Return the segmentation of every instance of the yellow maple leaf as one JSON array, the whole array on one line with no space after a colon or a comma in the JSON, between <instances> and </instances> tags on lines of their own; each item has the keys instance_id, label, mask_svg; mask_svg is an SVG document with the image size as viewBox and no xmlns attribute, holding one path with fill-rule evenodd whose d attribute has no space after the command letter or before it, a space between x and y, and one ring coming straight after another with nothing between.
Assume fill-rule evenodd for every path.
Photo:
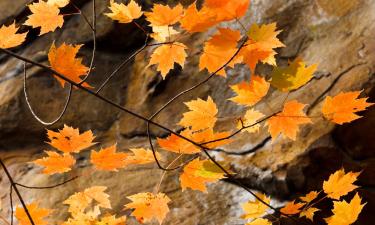
<instances>
[{"instance_id":1,"label":"yellow maple leaf","mask_svg":"<svg viewBox=\"0 0 375 225\"><path fill-rule=\"evenodd\" d=\"M94 164L97 169L101 170L114 171L118 171L119 168L124 168L127 164L125 160L127 159L128 155L125 153L120 153L116 152L116 145L112 145L112 146L102 149L101 150L97 152L95 151L91 151L91 163Z\"/></svg>"},{"instance_id":2,"label":"yellow maple leaf","mask_svg":"<svg viewBox=\"0 0 375 225\"><path fill-rule=\"evenodd\" d=\"M40 2L36 2L29 5L29 8L32 13L32 14L28 16L28 18L24 24L30 26L34 28L41 27L41 30L40 35L50 32L54 31L55 29L59 27L61 28L64 22L64 19L62 15L59 15L60 12L59 7L54 4L47 4L49 3L42 1L38 1Z\"/></svg>"},{"instance_id":3,"label":"yellow maple leaf","mask_svg":"<svg viewBox=\"0 0 375 225\"><path fill-rule=\"evenodd\" d=\"M105 15L109 17L113 20L115 20L119 22L120 23L129 23L143 15L142 8L133 0L132 0L126 5L117 3L113 0L111 0L109 8L112 12L110 13L105 13Z\"/></svg>"},{"instance_id":4,"label":"yellow maple leaf","mask_svg":"<svg viewBox=\"0 0 375 225\"><path fill-rule=\"evenodd\" d=\"M131 215L135 216L138 221L142 223L144 222L148 222L155 218L161 224L164 219L169 211L168 203L171 201L169 197L163 193L154 194L149 192L140 193L126 197L132 201L132 202L125 205L125 209L134 209Z\"/></svg>"},{"instance_id":5,"label":"yellow maple leaf","mask_svg":"<svg viewBox=\"0 0 375 225\"><path fill-rule=\"evenodd\" d=\"M116 218L116 216L112 215L107 215L103 217L99 219L101 220L95 222L95 225L127 225L125 224L126 220L126 217L124 216Z\"/></svg>"},{"instance_id":6,"label":"yellow maple leaf","mask_svg":"<svg viewBox=\"0 0 375 225\"><path fill-rule=\"evenodd\" d=\"M342 92L337 95L333 97L327 96L323 104L322 108L322 112L325 118L335 123L340 124L347 123L362 117L354 113L359 112L364 110L369 107L375 104L366 102L368 98L358 98L361 92L362 91L356 91L354 92L348 92L344 93Z\"/></svg>"},{"instance_id":7,"label":"yellow maple leaf","mask_svg":"<svg viewBox=\"0 0 375 225\"><path fill-rule=\"evenodd\" d=\"M49 138L50 142L46 142L55 148L65 153L78 152L95 144L96 143L92 142L95 137L91 131L92 130L89 130L81 134L79 132L79 128L75 129L64 124L64 128L58 132L55 132L51 130L47 130L48 140Z\"/></svg>"},{"instance_id":8,"label":"yellow maple leaf","mask_svg":"<svg viewBox=\"0 0 375 225\"><path fill-rule=\"evenodd\" d=\"M12 25L6 26L4 25L0 27L0 48L2 48L4 49L16 47L22 44L25 40L26 36L28 32L22 33L17 33L18 29L16 26L15 22L14 21Z\"/></svg>"},{"instance_id":9,"label":"yellow maple leaf","mask_svg":"<svg viewBox=\"0 0 375 225\"><path fill-rule=\"evenodd\" d=\"M77 83L81 82L80 76L86 75L89 69L89 68L83 65L81 58L75 58L78 52L82 45L68 45L64 43L58 47L53 43L49 51L48 56L49 61L51 65L52 69L74 82ZM62 79L56 76L55 77L60 83L63 88L66 82ZM85 82L81 86L88 87L92 87Z\"/></svg>"},{"instance_id":10,"label":"yellow maple leaf","mask_svg":"<svg viewBox=\"0 0 375 225\"><path fill-rule=\"evenodd\" d=\"M274 140L280 133L289 138L295 141L299 129L299 125L305 124L307 123L311 123L311 119L307 117L303 111L305 105L300 103L294 100L285 103L283 111L270 118L267 122L269 128L269 132Z\"/></svg>"},{"instance_id":11,"label":"yellow maple leaf","mask_svg":"<svg viewBox=\"0 0 375 225\"><path fill-rule=\"evenodd\" d=\"M134 154L127 154L127 158L125 159L125 163L128 165L133 165L131 164L139 165L151 163L155 162L155 159L152 150L141 148L130 148L132 149L128 149ZM156 151L156 156L159 161L162 161L163 159L161 155L157 152Z\"/></svg>"},{"instance_id":12,"label":"yellow maple leaf","mask_svg":"<svg viewBox=\"0 0 375 225\"><path fill-rule=\"evenodd\" d=\"M202 56L201 54L199 65L199 69L202 70L206 68L210 73L216 72L220 68L226 64L235 54L237 50L237 44L241 37L241 35L239 31L226 28L219 28L218 32L207 41L204 46ZM223 69L217 72L218 75L226 76L225 70ZM233 67L236 61L232 60L227 66Z\"/></svg>"},{"instance_id":13,"label":"yellow maple leaf","mask_svg":"<svg viewBox=\"0 0 375 225\"><path fill-rule=\"evenodd\" d=\"M241 105L250 106L252 106L259 102L267 93L269 89L270 84L262 77L256 75L252 76L250 83L245 81L235 85L230 86L233 91L238 95L229 99L230 100L237 103Z\"/></svg>"},{"instance_id":14,"label":"yellow maple leaf","mask_svg":"<svg viewBox=\"0 0 375 225\"><path fill-rule=\"evenodd\" d=\"M155 49L151 56L150 63L149 61L149 66L152 65L156 65L157 63L157 70L160 71L163 78L164 79L169 71L174 68L174 64L176 63L180 65L183 69L187 55L185 51L187 48L185 45L179 42L175 42L171 44L165 44L160 46Z\"/></svg>"},{"instance_id":15,"label":"yellow maple leaf","mask_svg":"<svg viewBox=\"0 0 375 225\"><path fill-rule=\"evenodd\" d=\"M203 192L207 192L206 185L207 183L211 183L216 182L221 179L225 178L225 174L219 167L209 160L203 160L195 159L187 164L184 168L183 172L180 176L181 187L183 191L189 188L193 190L198 190Z\"/></svg>"},{"instance_id":16,"label":"yellow maple leaf","mask_svg":"<svg viewBox=\"0 0 375 225\"><path fill-rule=\"evenodd\" d=\"M356 194L349 203L344 200L342 201L333 201L334 207L332 211L334 215L325 219L328 225L349 225L353 223L357 220L358 216L362 210L366 203L362 204L361 203L361 199L357 192Z\"/></svg>"},{"instance_id":17,"label":"yellow maple leaf","mask_svg":"<svg viewBox=\"0 0 375 225\"><path fill-rule=\"evenodd\" d=\"M173 36L177 34L179 34L180 33L173 28L174 27L166 26L153 26L152 28L153 32L151 35L151 37L160 42L165 42L168 40Z\"/></svg>"},{"instance_id":18,"label":"yellow maple leaf","mask_svg":"<svg viewBox=\"0 0 375 225\"><path fill-rule=\"evenodd\" d=\"M29 213L33 219L35 225L46 225L48 224L45 220L44 218L49 216L52 212L52 210L43 208L39 208L38 203L34 202L25 206L27 207ZM31 225L30 221L24 209L23 208L18 206L15 211L15 216L19 222L19 225Z\"/></svg>"},{"instance_id":19,"label":"yellow maple leaf","mask_svg":"<svg viewBox=\"0 0 375 225\"><path fill-rule=\"evenodd\" d=\"M244 117L242 121L238 121L237 126L238 129L249 126L249 127L242 130L242 132L247 132L252 133L256 132L260 129L261 125L256 123L264 117L264 114L261 113L253 109L249 109L251 110L247 110Z\"/></svg>"},{"instance_id":20,"label":"yellow maple leaf","mask_svg":"<svg viewBox=\"0 0 375 225\"><path fill-rule=\"evenodd\" d=\"M316 191L312 191L310 192L304 196L299 198L301 199L301 200L307 203L309 203L313 201L319 194L320 193Z\"/></svg>"},{"instance_id":21,"label":"yellow maple leaf","mask_svg":"<svg viewBox=\"0 0 375 225\"><path fill-rule=\"evenodd\" d=\"M311 207L309 208L308 208L300 212L300 217L305 217L310 220L313 221L313 218L316 212L319 211L320 211L320 209L312 207Z\"/></svg>"},{"instance_id":22,"label":"yellow maple leaf","mask_svg":"<svg viewBox=\"0 0 375 225\"><path fill-rule=\"evenodd\" d=\"M323 183L323 189L327 196L333 199L339 200L341 196L344 196L358 187L358 186L352 184L357 180L357 178L360 174L360 172L355 172L357 173L351 172L345 173L344 169L343 168L330 175L329 179Z\"/></svg>"},{"instance_id":23,"label":"yellow maple leaf","mask_svg":"<svg viewBox=\"0 0 375 225\"><path fill-rule=\"evenodd\" d=\"M48 174L63 173L71 170L71 167L75 164L75 160L69 153L65 153L62 155L52 151L44 151L47 153L48 157L43 157L32 162L36 164L45 167L43 171L44 174Z\"/></svg>"},{"instance_id":24,"label":"yellow maple leaf","mask_svg":"<svg viewBox=\"0 0 375 225\"><path fill-rule=\"evenodd\" d=\"M169 7L168 5L156 4L154 4L151 12L147 12L145 13L146 17L146 20L150 22L152 26L167 26L172 25L178 22L181 18L183 14L183 9L182 5L179 4L173 7Z\"/></svg>"},{"instance_id":25,"label":"yellow maple leaf","mask_svg":"<svg viewBox=\"0 0 375 225\"><path fill-rule=\"evenodd\" d=\"M262 218L258 218L250 222L245 224L246 225L272 225L272 224L269 220Z\"/></svg>"},{"instance_id":26,"label":"yellow maple leaf","mask_svg":"<svg viewBox=\"0 0 375 225\"><path fill-rule=\"evenodd\" d=\"M302 210L300 209L307 203L295 203L295 201L291 202L288 202L284 207L280 209L280 213L281 212L288 215L293 215L298 213Z\"/></svg>"},{"instance_id":27,"label":"yellow maple leaf","mask_svg":"<svg viewBox=\"0 0 375 225\"><path fill-rule=\"evenodd\" d=\"M183 117L178 124L185 127L190 127L192 131L196 131L206 129L212 129L214 126L217 120L216 116L218 112L217 106L216 105L210 96L205 101L199 98L196 100L194 100L184 103L188 107L190 111L183 113Z\"/></svg>"},{"instance_id":28,"label":"yellow maple leaf","mask_svg":"<svg viewBox=\"0 0 375 225\"><path fill-rule=\"evenodd\" d=\"M317 63L310 66L306 66L305 62L303 62L301 58L296 58L292 63L291 61L287 67L274 67L271 76L272 76L271 85L272 85L279 90L285 92L297 89L304 85L313 78L313 74L317 68Z\"/></svg>"},{"instance_id":29,"label":"yellow maple leaf","mask_svg":"<svg viewBox=\"0 0 375 225\"><path fill-rule=\"evenodd\" d=\"M242 215L241 218L248 219L255 219L258 217L262 217L266 212L268 208L266 205L257 199L253 200L255 201L249 201L241 205L243 209L245 212L246 213ZM261 199L268 204L270 204L270 198L263 194L258 193L257 196Z\"/></svg>"},{"instance_id":30,"label":"yellow maple leaf","mask_svg":"<svg viewBox=\"0 0 375 225\"><path fill-rule=\"evenodd\" d=\"M47 3L47 4L52 5L54 5L60 8L62 8L69 4L70 0L48 0Z\"/></svg>"}]
</instances>

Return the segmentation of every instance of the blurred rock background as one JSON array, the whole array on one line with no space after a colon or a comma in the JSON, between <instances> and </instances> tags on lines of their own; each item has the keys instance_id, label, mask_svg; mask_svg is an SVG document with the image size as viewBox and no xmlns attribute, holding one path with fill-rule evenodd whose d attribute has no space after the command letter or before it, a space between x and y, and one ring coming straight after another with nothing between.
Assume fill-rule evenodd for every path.
<instances>
[{"instance_id":1,"label":"blurred rock background","mask_svg":"<svg viewBox=\"0 0 375 225\"><path fill-rule=\"evenodd\" d=\"M323 97L337 94L341 91L360 90L374 102L375 98L374 82L375 58L375 0L253 0L247 15L240 21L246 26L255 23L277 22L278 28L284 30L279 36L287 47L279 50L278 63L282 65L300 55L309 63L318 63L319 67L313 79L301 89L290 93L288 99L296 99L309 105L308 112L310 116L318 115ZM278 204L313 190L320 189L323 181L334 171L343 167L347 170L362 171L359 181L361 194L368 203L356 224L371 225L375 219L375 215L371 213L375 205L375 107L361 114L365 117L347 125L336 126L320 118L315 118L313 126L305 126L295 142L278 139L272 143L266 128L253 135L244 134L237 137L234 143L226 146L213 154L218 158L230 163L238 178L252 188L270 194ZM38 200L42 206L56 209L50 223L65 219L67 207L62 205L62 201L75 192L94 185L104 185L109 187L113 209L128 216L130 211L121 211L128 195L151 190L158 184L162 172L155 165L134 167L115 173L92 172L88 162L88 150L79 155L77 167L69 174L49 176L40 174L40 169L29 162L41 156L46 148L46 129L33 118L26 105L22 88L22 62L0 54L0 156L5 162L17 182L33 186L40 186L58 183L78 174L87 174L78 180L52 190L20 190L27 202ZM154 68L147 68L150 51L141 54L126 68L122 69L101 93L128 108L146 116L151 115L174 95L204 79L208 75L197 70L200 49L203 43L215 30L184 37L183 42L189 46L189 57L184 70L176 69L163 81ZM240 204L251 197L240 188L225 181L210 185L207 194L190 191L180 192L177 171L168 173L160 189L172 198L171 210L164 224L243 224L238 218L242 213ZM85 130L92 129L100 143L94 149L117 143L119 148L124 151L131 147L147 147L147 140L145 123L119 111L81 91L75 90L68 110L60 122L47 129L59 129L65 124ZM113 69L144 43L144 34L131 24L127 25L114 23L104 15L109 1L97 0L98 30L97 37L98 47L94 73L88 82L97 87ZM249 75L247 69L236 67L227 79L216 77L193 93L186 95L170 106L155 120L173 129L186 109L182 102L211 95L219 106L220 119L217 130L230 130L235 128L235 119L242 115L243 109L225 99L234 95L228 87ZM52 42L84 44L81 53L88 65L93 43L90 28L80 16L66 16L64 28L38 38L38 30L32 30L25 45L13 50L20 54L47 63L46 54ZM62 109L67 90L62 89L50 74L37 68L29 68L27 79L31 103L38 114L47 120L55 118ZM0 0L0 24L7 24L16 19L17 23L22 23L30 12L25 5L28 0ZM279 109L286 95L271 89L264 102L256 108L267 114ZM3 172L0 177L0 196L3 205L1 213L9 219L9 183ZM86 15L90 15L92 2L87 0L72 0ZM258 66L257 73L267 77L270 68ZM166 132L153 128L153 136L166 136ZM227 23L220 26L240 29L239 24ZM137 224L134 218L128 218L128 224ZM74 12L74 7L67 7L64 12ZM329 204L322 202L320 207L330 208ZM152 1L143 1L144 8ZM145 21L141 19L139 23L146 25ZM323 223L318 217L317 224Z\"/></svg>"}]
</instances>

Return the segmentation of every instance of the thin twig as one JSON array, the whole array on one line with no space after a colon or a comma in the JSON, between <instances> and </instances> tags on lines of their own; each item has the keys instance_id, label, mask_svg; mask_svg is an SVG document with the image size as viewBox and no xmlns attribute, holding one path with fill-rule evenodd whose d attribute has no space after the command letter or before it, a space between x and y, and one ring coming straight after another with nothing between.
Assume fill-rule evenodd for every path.
<instances>
[{"instance_id":1,"label":"thin twig","mask_svg":"<svg viewBox=\"0 0 375 225\"><path fill-rule=\"evenodd\" d=\"M49 186L29 186L18 183L15 183L15 185L25 188L30 189L50 189L58 187L68 183L72 181L73 181L79 177L80 176L76 176L74 177L69 179L61 183Z\"/></svg>"},{"instance_id":2,"label":"thin twig","mask_svg":"<svg viewBox=\"0 0 375 225\"><path fill-rule=\"evenodd\" d=\"M11 219L11 225L13 225L13 213L14 215L13 206L13 187L14 186L10 185L10 189L9 193L10 203Z\"/></svg>"}]
</instances>

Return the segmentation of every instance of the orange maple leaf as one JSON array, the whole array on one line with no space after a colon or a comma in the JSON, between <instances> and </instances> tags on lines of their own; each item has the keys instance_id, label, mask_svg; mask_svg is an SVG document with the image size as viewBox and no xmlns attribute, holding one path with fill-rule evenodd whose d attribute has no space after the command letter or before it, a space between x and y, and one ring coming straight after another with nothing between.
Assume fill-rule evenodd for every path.
<instances>
[{"instance_id":1,"label":"orange maple leaf","mask_svg":"<svg viewBox=\"0 0 375 225\"><path fill-rule=\"evenodd\" d=\"M234 19L238 19L245 15L250 3L250 0L231 0L214 2L212 0L210 1L205 1L203 8L208 8L208 9L216 14L216 22L229 21Z\"/></svg>"},{"instance_id":2,"label":"orange maple leaf","mask_svg":"<svg viewBox=\"0 0 375 225\"><path fill-rule=\"evenodd\" d=\"M259 102L267 93L269 89L270 84L263 78L259 76L255 75L251 77L251 81L249 82L244 81L238 84L230 86L233 91L238 95L229 99L230 100L237 103L241 105L250 106L252 106Z\"/></svg>"},{"instance_id":3,"label":"orange maple leaf","mask_svg":"<svg viewBox=\"0 0 375 225\"><path fill-rule=\"evenodd\" d=\"M119 171L116 169L123 168L127 165L126 160L128 156L126 153L120 153L116 152L116 145L112 145L112 146L102 149L101 150L97 152L95 151L91 151L91 163L94 164L97 169L101 170L114 171Z\"/></svg>"},{"instance_id":4,"label":"orange maple leaf","mask_svg":"<svg viewBox=\"0 0 375 225\"><path fill-rule=\"evenodd\" d=\"M272 51L268 49L266 49L259 45L255 44L252 40L248 40L246 44L243 46L238 55L236 60L240 61L240 60L244 63L248 65L253 73L258 62L263 61L270 57L272 53Z\"/></svg>"},{"instance_id":5,"label":"orange maple leaf","mask_svg":"<svg viewBox=\"0 0 375 225\"><path fill-rule=\"evenodd\" d=\"M95 144L95 143L92 142L95 137L91 131L91 130L85 132L81 134L79 134L79 128L75 129L64 124L64 128L58 132L55 132L51 130L47 130L47 134L50 141L51 142L46 142L49 144L59 150L66 153L76 152L76 153Z\"/></svg>"},{"instance_id":6,"label":"orange maple leaf","mask_svg":"<svg viewBox=\"0 0 375 225\"><path fill-rule=\"evenodd\" d=\"M303 111L304 105L295 100L285 103L283 111L270 118L267 122L269 128L269 132L274 140L280 133L289 138L295 140L300 125L308 123L311 123L311 119L307 117Z\"/></svg>"},{"instance_id":7,"label":"orange maple leaf","mask_svg":"<svg viewBox=\"0 0 375 225\"><path fill-rule=\"evenodd\" d=\"M280 209L280 212L285 213L283 214L291 215L299 213L302 209L301 208L307 203L295 203L295 201L291 202L288 202L284 207Z\"/></svg>"},{"instance_id":8,"label":"orange maple leaf","mask_svg":"<svg viewBox=\"0 0 375 225\"><path fill-rule=\"evenodd\" d=\"M30 11L34 14L29 15L28 18L24 24L27 25L31 26L34 28L41 27L41 30L40 35L50 32L54 31L55 29L59 27L61 28L64 22L63 16L58 14L60 13L59 7L53 4L47 4L49 3L43 1L39 1L31 4L29 6Z\"/></svg>"},{"instance_id":9,"label":"orange maple leaf","mask_svg":"<svg viewBox=\"0 0 375 225\"><path fill-rule=\"evenodd\" d=\"M135 216L138 221L142 223L150 221L154 218L158 220L160 225L164 219L169 211L168 203L171 201L169 197L163 193L153 194L155 193L146 192L144 193L140 193L126 197L132 201L132 202L125 205L125 209L134 209L131 215Z\"/></svg>"},{"instance_id":10,"label":"orange maple leaf","mask_svg":"<svg viewBox=\"0 0 375 225\"><path fill-rule=\"evenodd\" d=\"M113 12L109 13L105 13L105 15L109 17L113 20L115 20L119 22L120 23L129 23L143 15L142 8L133 0L132 0L126 5L125 5L121 3L119 4L111 0L110 3L109 9Z\"/></svg>"},{"instance_id":11,"label":"orange maple leaf","mask_svg":"<svg viewBox=\"0 0 375 225\"><path fill-rule=\"evenodd\" d=\"M345 173L344 169L343 168L330 175L329 179L323 183L323 189L327 196L333 199L339 200L341 196L344 196L358 187L359 186L357 186L353 184L357 179L357 178L360 174L360 172L355 172L357 173L351 172Z\"/></svg>"},{"instance_id":12,"label":"orange maple leaf","mask_svg":"<svg viewBox=\"0 0 375 225\"><path fill-rule=\"evenodd\" d=\"M132 149L128 149L134 154L127 154L127 158L125 160L126 164L129 165L135 164L138 165L146 164L155 162L155 159L152 151L147 149L141 148L130 148ZM163 159L161 155L157 152L156 151L156 156L159 161L162 161Z\"/></svg>"},{"instance_id":13,"label":"orange maple leaf","mask_svg":"<svg viewBox=\"0 0 375 225\"><path fill-rule=\"evenodd\" d=\"M81 58L75 58L78 52L82 45L68 45L64 43L60 46L56 47L54 43L53 43L49 51L48 56L49 61L53 70L63 75L74 82L77 83L81 82L80 76L86 75L89 69L89 68L83 65ZM56 76L55 77L60 83L63 88L66 82L62 79ZM92 87L85 82L81 86L88 87Z\"/></svg>"},{"instance_id":14,"label":"orange maple leaf","mask_svg":"<svg viewBox=\"0 0 375 225\"><path fill-rule=\"evenodd\" d=\"M184 14L180 21L181 27L187 31L191 33L200 32L204 31L210 27L218 23L217 21L217 17L215 13L207 8L208 7L203 7L202 9L198 10L195 3L193 3L186 9Z\"/></svg>"},{"instance_id":15,"label":"orange maple leaf","mask_svg":"<svg viewBox=\"0 0 375 225\"><path fill-rule=\"evenodd\" d=\"M158 4L154 4L151 12L147 12L145 13L146 17L146 19L150 22L152 26L167 26L172 25L178 22L181 18L183 14L183 9L182 5L179 4L172 8L167 5Z\"/></svg>"},{"instance_id":16,"label":"orange maple leaf","mask_svg":"<svg viewBox=\"0 0 375 225\"><path fill-rule=\"evenodd\" d=\"M5 48L3 49L15 47L21 45L25 40L26 36L28 32L17 34L18 29L16 26L15 22L14 21L11 25L7 26L4 25L0 27L0 48Z\"/></svg>"},{"instance_id":17,"label":"orange maple leaf","mask_svg":"<svg viewBox=\"0 0 375 225\"><path fill-rule=\"evenodd\" d=\"M71 170L71 167L75 164L75 160L69 153L65 153L62 155L52 151L44 151L47 153L48 157L43 157L32 162L36 164L45 167L43 171L44 174L48 174L63 173Z\"/></svg>"},{"instance_id":18,"label":"orange maple leaf","mask_svg":"<svg viewBox=\"0 0 375 225\"><path fill-rule=\"evenodd\" d=\"M208 40L205 44L203 49L203 53L200 58L199 67L200 70L207 68L208 72L212 73L216 71L227 63L233 56L237 50L237 44L240 39L241 35L239 31L224 28L220 28L217 33ZM223 69L216 73L225 77L225 70ZM233 60L227 65L233 67L236 62Z\"/></svg>"},{"instance_id":19,"label":"orange maple leaf","mask_svg":"<svg viewBox=\"0 0 375 225\"><path fill-rule=\"evenodd\" d=\"M327 96L323 104L322 108L322 112L325 118L335 123L340 124L347 123L362 117L354 113L359 112L364 110L369 107L375 104L366 102L368 98L358 98L361 92L362 91L356 91L354 92L348 92L344 93L342 92L337 95L333 97Z\"/></svg>"},{"instance_id":20,"label":"orange maple leaf","mask_svg":"<svg viewBox=\"0 0 375 225\"><path fill-rule=\"evenodd\" d=\"M184 44L177 42L175 42L171 44L165 44L155 49L151 56L150 63L149 61L149 66L152 65L158 64L157 70L160 71L163 78L164 79L170 70L174 68L174 64L176 63L180 65L183 69L187 55L185 51L187 48Z\"/></svg>"},{"instance_id":21,"label":"orange maple leaf","mask_svg":"<svg viewBox=\"0 0 375 225\"><path fill-rule=\"evenodd\" d=\"M38 203L34 202L30 204L26 205L27 208L33 220L35 225L46 225L48 224L45 220L44 218L49 216L52 212L52 210L38 207ZM17 207L15 211L15 216L19 222L20 225L31 225L30 221L23 207Z\"/></svg>"},{"instance_id":22,"label":"orange maple leaf","mask_svg":"<svg viewBox=\"0 0 375 225\"><path fill-rule=\"evenodd\" d=\"M316 199L320 192L314 191L312 191L310 192L304 196L299 198L304 202L309 203L313 201L315 199Z\"/></svg>"},{"instance_id":23,"label":"orange maple leaf","mask_svg":"<svg viewBox=\"0 0 375 225\"><path fill-rule=\"evenodd\" d=\"M225 174L219 167L209 160L203 160L195 159L189 163L185 166L183 172L180 176L181 187L183 191L187 188L194 190L198 190L203 192L207 192L206 183L211 183L216 182L221 179L225 178Z\"/></svg>"}]
</instances>

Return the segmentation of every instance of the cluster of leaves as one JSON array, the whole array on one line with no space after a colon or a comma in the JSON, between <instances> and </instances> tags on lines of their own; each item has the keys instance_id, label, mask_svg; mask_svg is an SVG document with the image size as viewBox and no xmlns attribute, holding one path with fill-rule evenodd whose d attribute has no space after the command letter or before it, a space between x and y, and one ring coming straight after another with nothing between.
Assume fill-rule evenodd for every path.
<instances>
[{"instance_id":1,"label":"cluster of leaves","mask_svg":"<svg viewBox=\"0 0 375 225\"><path fill-rule=\"evenodd\" d=\"M150 57L149 66L154 65L164 79L177 64L183 67L188 56L188 46L176 40L184 33L203 32L221 23L235 20L242 26L242 30L221 27L204 43L199 61L199 70L209 72L212 76L219 75L218 79L226 79L228 69L238 64L246 65L252 73L251 79L229 86L236 95L228 100L247 108L239 122L236 130L255 134L265 123L273 140L281 136L296 140L301 125L314 123L312 119L304 111L307 105L294 99L283 103L282 110L267 116L255 109L256 104L262 101L272 87L281 92L288 92L300 88L309 82L317 68L316 64L308 66L299 56L286 66L278 66L275 57L277 48L286 47L277 37L281 31L277 29L276 23L264 24L252 24L248 30L238 21L249 9L250 0L206 0L198 7L195 2L185 8L179 4L172 6L155 3L150 11L144 12L141 6L133 0L125 4L110 0L106 16L119 23L133 23L145 31L135 20L144 16L152 31L151 37L156 41ZM234 134L229 131L219 132L214 128L218 119L219 110L212 97L208 96L206 100L198 98L184 103L188 108L177 125L182 127L181 131L172 133L167 138L158 138L157 143L161 149L181 155L191 155L230 143ZM43 174L65 173L73 169L75 162L75 154L94 145L94 135L90 130L80 134L79 130L67 126L57 132L48 130L48 143L58 151L46 151L47 156L33 162L44 167ZM109 214L102 215L101 208L110 209L110 203L104 187L94 186L71 196L63 203L68 205L71 216L64 224L124 224L126 219ZM339 201L340 197L355 189L354 182L359 173L345 173L341 170L332 175L323 186L325 197L334 199L333 216L326 219L329 225L347 225L353 223L364 206L357 193L350 203ZM68 80L85 88L94 88L80 77L89 74L92 68L85 66L77 55L82 45L60 44L52 43L48 53L48 60L56 78L63 88ZM97 170L117 171L131 165L147 164L163 158L156 152L141 148L130 149L131 153L118 152L115 145L91 152L91 162ZM217 162L200 157L185 164L180 175L180 183L182 190L189 189L207 192L206 185L231 175L230 169L218 166ZM326 97L321 107L322 116L336 124L343 124L360 118L356 113L364 110L373 104L366 102L368 98L359 98L361 91L352 91ZM60 9L69 5L70 0L40 0L28 5L31 12L24 25L40 29L40 35L50 32L62 27L64 22L64 15L60 14ZM143 192L127 197L131 202L125 205L125 209L135 209L132 213L141 223L157 219L161 224L169 211L168 204L171 200L166 194L159 192ZM291 202L281 209L282 215L293 215L298 214L312 220L318 209L313 207L320 192L311 192L297 203ZM244 204L245 218L256 219L248 224L257 225L271 224L269 220L257 217L263 216L270 205L270 199L264 195L258 195L256 201ZM0 48L5 49L20 46L25 40L27 33L18 33L15 21L12 25L0 27ZM38 208L38 203L32 203L27 207L37 224L45 224L43 218L50 214L51 210ZM258 63L268 64L273 67L268 81L264 76L255 74L255 69ZM17 208L16 215L21 224L29 224L25 213L22 208ZM67 79L62 79L61 74Z\"/></svg>"}]
</instances>

